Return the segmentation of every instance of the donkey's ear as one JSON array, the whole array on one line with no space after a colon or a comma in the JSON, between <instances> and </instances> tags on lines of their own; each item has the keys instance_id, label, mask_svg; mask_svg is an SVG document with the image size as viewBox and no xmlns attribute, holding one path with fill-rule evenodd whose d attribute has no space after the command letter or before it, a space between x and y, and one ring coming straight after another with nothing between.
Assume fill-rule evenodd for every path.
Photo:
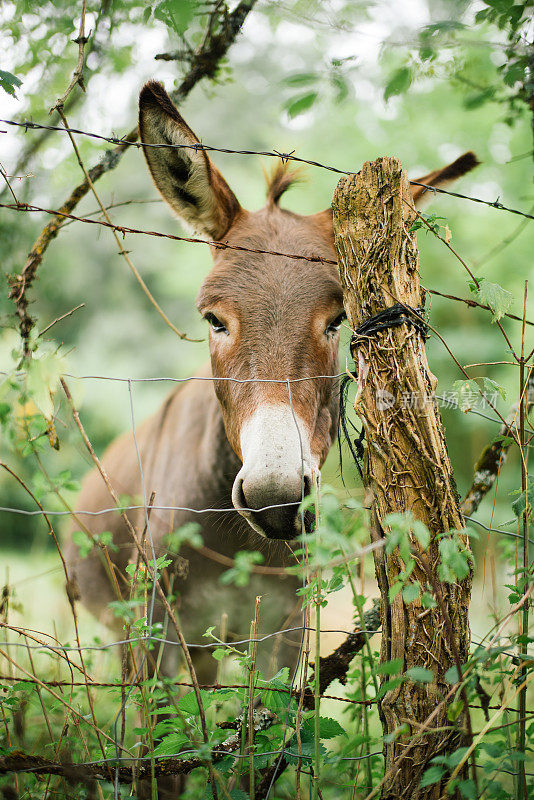
<instances>
[{"instance_id":1,"label":"donkey's ear","mask_svg":"<svg viewBox=\"0 0 534 800\"><path fill-rule=\"evenodd\" d=\"M180 115L161 84L152 81L146 84L140 94L139 132L146 160L156 186L163 197L175 212L197 232L216 240L221 239L229 229L241 209L235 196L222 176L202 149L195 150L194 145L199 144L199 140ZM150 145L171 145L158 148Z\"/></svg>"},{"instance_id":2,"label":"donkey's ear","mask_svg":"<svg viewBox=\"0 0 534 800\"><path fill-rule=\"evenodd\" d=\"M416 183L411 185L412 196L416 207L423 207L433 198L434 194L430 189L415 184L423 184L432 187L444 188L451 183L476 167L480 163L474 153L470 151L465 153L449 165L429 173L419 178L415 179Z\"/></svg>"}]
</instances>

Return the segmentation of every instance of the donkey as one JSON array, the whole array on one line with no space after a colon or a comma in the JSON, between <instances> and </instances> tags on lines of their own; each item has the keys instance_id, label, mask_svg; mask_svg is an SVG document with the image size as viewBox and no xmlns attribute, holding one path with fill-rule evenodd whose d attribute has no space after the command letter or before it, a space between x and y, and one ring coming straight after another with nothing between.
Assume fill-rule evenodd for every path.
<instances>
[{"instance_id":1,"label":"donkey","mask_svg":"<svg viewBox=\"0 0 534 800\"><path fill-rule=\"evenodd\" d=\"M212 241L245 247L247 252L212 246L213 267L200 289L196 306L209 325L210 365L170 394L159 410L136 430L114 441L103 457L103 464L117 493L138 497L142 491L137 449L142 466L146 493L156 492L149 532L158 554L165 551L166 535L190 521L201 522L204 548L186 547L182 553L188 560L188 575L177 577L175 585L182 628L188 642L199 643L207 626L218 624L222 610L228 614L228 633L236 638L247 634L256 596L262 594L261 628L267 632L290 628L297 607L297 580L278 569L295 562L290 543L302 530L299 502L310 493L337 433L339 393L337 378L339 330L344 318L343 297L335 262L331 208L305 217L280 208L279 201L296 177L280 163L269 180L266 206L258 212L245 211L204 150L193 148L200 141L177 111L161 84L149 81L140 92L139 128L144 154L155 185L172 210L196 232ZM71 574L75 576L83 602L91 611L112 623L108 603L115 597L96 548L83 560L71 541L68 552ZM111 530L117 553L111 553L118 582L134 552L127 528L117 511L82 518L93 535ZM227 589L218 580L240 550L261 550L266 563L254 569L248 589ZM78 504L80 510L96 512L110 507L110 495L99 472L94 470L85 479ZM448 166L421 177L419 183L442 187L477 165L475 154L467 153ZM205 649L191 649L200 682L212 682L216 664ZM277 646L280 665L294 664L300 637L286 633ZM166 646L161 671L172 675L180 648ZM144 511L128 511L129 518L139 532L145 525ZM187 510L161 510L161 506L188 509L220 509L199 516ZM426 189L413 186L414 201L422 202ZM251 250L298 254L300 260ZM163 619L163 610L156 606L156 619ZM324 262L305 260L318 255Z\"/></svg>"}]
</instances>

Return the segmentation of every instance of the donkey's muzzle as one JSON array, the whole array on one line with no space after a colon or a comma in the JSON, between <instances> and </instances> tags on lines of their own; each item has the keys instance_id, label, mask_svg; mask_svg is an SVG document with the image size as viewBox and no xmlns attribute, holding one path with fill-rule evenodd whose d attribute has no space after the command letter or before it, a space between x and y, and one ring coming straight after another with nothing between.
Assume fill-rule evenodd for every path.
<instances>
[{"instance_id":1,"label":"donkey's muzzle","mask_svg":"<svg viewBox=\"0 0 534 800\"><path fill-rule=\"evenodd\" d=\"M232 495L234 506L256 531L267 538L278 540L292 540L302 533L303 529L307 532L311 530L314 520L314 513L307 510L301 513L300 508L301 500L308 496L311 490L311 478L307 475L300 481L299 488L295 490L291 499L287 493L257 491L257 487L250 484L239 475L236 480ZM298 497L298 501L294 502L292 497Z\"/></svg>"},{"instance_id":2,"label":"donkey's muzzle","mask_svg":"<svg viewBox=\"0 0 534 800\"><path fill-rule=\"evenodd\" d=\"M264 404L259 406L251 417L243 425L241 432L241 446L243 465L235 479L232 494L233 505L257 532L267 538L277 540L292 540L310 527L311 519L307 514L308 524L300 510L301 501L311 493L314 477L319 471L311 455L309 427L297 416L290 405L272 405Z\"/></svg>"}]
</instances>

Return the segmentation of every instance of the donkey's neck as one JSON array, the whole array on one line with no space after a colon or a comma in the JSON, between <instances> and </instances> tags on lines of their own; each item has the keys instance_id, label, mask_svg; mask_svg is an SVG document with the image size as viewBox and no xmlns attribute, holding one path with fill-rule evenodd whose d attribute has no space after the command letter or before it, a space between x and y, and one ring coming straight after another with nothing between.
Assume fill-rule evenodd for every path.
<instances>
[{"instance_id":1,"label":"donkey's neck","mask_svg":"<svg viewBox=\"0 0 534 800\"><path fill-rule=\"evenodd\" d=\"M231 506L231 494L233 482L241 464L227 440L221 410L213 388L213 381L204 379L210 377L210 370L206 367L199 375L199 379L194 379L170 396L153 419L146 438L150 452L147 459L154 489L170 504L192 508L227 508Z\"/></svg>"},{"instance_id":2,"label":"donkey's neck","mask_svg":"<svg viewBox=\"0 0 534 800\"><path fill-rule=\"evenodd\" d=\"M202 414L202 433L198 449L198 466L197 481L206 499L217 505L211 507L232 507L231 495L233 483L241 465L227 438L220 406L210 382L209 389L203 397ZM204 384L203 389L208 388Z\"/></svg>"}]
</instances>

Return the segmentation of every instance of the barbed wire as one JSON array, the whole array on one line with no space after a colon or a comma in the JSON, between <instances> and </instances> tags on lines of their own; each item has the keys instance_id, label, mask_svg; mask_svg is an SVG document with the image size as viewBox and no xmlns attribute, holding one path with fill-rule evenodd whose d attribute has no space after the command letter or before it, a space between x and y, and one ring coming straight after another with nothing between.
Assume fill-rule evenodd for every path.
<instances>
[{"instance_id":1,"label":"barbed wire","mask_svg":"<svg viewBox=\"0 0 534 800\"><path fill-rule=\"evenodd\" d=\"M126 683L103 681L91 681L89 685L93 689L119 689L133 686L138 688L147 684L147 681L130 682ZM326 694L321 694L321 699L342 702L349 705L366 706L376 705L378 701L374 698L364 700ZM249 684L239 683L200 683L199 687L204 690L247 689ZM41 680L45 685L52 687L85 687L86 683L82 681L70 680L57 680ZM36 681L31 678L0 674L0 680L19 683L35 685ZM274 686L269 683L269 685L256 687L261 691L271 691L278 694L290 694L290 689L285 686ZM187 688L193 688L193 683L185 681L170 681L172 686ZM487 710L497 710L501 706L488 704ZM468 704L471 709L482 709L480 705ZM519 714L519 710L510 706L507 710ZM534 709L526 712L528 716L534 716ZM510 724L517 724L516 721Z\"/></svg>"},{"instance_id":2,"label":"barbed wire","mask_svg":"<svg viewBox=\"0 0 534 800\"><path fill-rule=\"evenodd\" d=\"M62 133L82 135L87 137L123 147L146 148L188 149L195 151L212 152L234 155L257 156L281 158L285 162L290 161L327 170L340 175L347 175L354 174L354 170L345 170L313 160L297 157L294 150L288 153L276 150L266 151L224 148L207 145L200 141L196 144L180 144L133 142L123 137L107 136L75 128L45 125L28 120L20 122L14 120L0 119L0 123L26 129L41 129L54 131ZM490 201L422 183L414 180L409 180L411 185L419 186L433 192L443 194L481 204L500 210L534 220L534 215L503 205L498 198L494 201Z\"/></svg>"},{"instance_id":3,"label":"barbed wire","mask_svg":"<svg viewBox=\"0 0 534 800\"><path fill-rule=\"evenodd\" d=\"M116 225L103 220L92 219L81 217L61 211L42 207L27 203L0 203L0 207L21 212L40 212L88 224L101 226L125 235L125 233L146 235L154 237L207 245L216 249L227 249L235 251L269 255L317 263L337 265L337 261L319 256L308 256L300 254L293 254L265 249L250 248L245 246L232 244L218 240L216 241L194 237L189 237L155 231L144 230L122 225Z\"/></svg>"},{"instance_id":4,"label":"barbed wire","mask_svg":"<svg viewBox=\"0 0 534 800\"><path fill-rule=\"evenodd\" d=\"M137 228L123 225L118 225L99 219L92 219L71 214L59 210L51 209L27 203L19 202L15 203L0 203L0 208L29 213L44 213L82 223L101 226L122 234L124 238L127 233L199 244L207 245L216 249L224 249L255 254L267 255L312 263L329 264L337 267L337 261L320 256L310 256L265 249L247 247L243 245L237 245L219 240L215 241L206 239ZM492 311L490 306L472 300L444 294L436 290L426 289L429 293L466 304L470 307L477 307L487 311ZM516 315L506 312L503 316L518 321L523 321ZM527 319L525 323L531 326L534 322Z\"/></svg>"}]
</instances>

